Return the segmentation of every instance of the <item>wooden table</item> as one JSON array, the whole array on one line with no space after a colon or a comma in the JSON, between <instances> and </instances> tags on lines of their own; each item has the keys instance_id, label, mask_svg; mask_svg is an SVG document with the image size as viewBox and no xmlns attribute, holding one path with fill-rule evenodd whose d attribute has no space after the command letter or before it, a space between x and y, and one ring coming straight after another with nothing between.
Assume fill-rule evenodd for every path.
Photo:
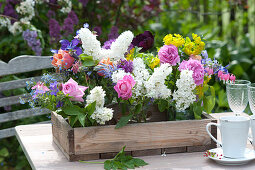
<instances>
[{"instance_id":1,"label":"wooden table","mask_svg":"<svg viewBox=\"0 0 255 170\"><path fill-rule=\"evenodd\" d=\"M99 169L103 169L103 164L88 164L77 162L69 162L55 144L52 139L51 124L39 124L35 125L22 125L15 128L17 137L28 160L30 164L33 169L46 170L63 170L67 169L76 170L83 169L81 170L88 169L95 170ZM175 170L179 170L183 169L187 170L191 169L202 170L215 169L219 170L232 169L246 169L255 170L255 160L250 162L246 165L240 166L225 166L216 164L216 163L208 158L203 157L203 152L196 152L192 153L187 153L169 154L165 156L150 156L140 157L144 160L150 164L139 169L168 170L170 169ZM218 113L216 114L211 114L216 118L220 118L218 117L228 115L231 113ZM251 145L248 146L251 147Z\"/></svg>"}]
</instances>

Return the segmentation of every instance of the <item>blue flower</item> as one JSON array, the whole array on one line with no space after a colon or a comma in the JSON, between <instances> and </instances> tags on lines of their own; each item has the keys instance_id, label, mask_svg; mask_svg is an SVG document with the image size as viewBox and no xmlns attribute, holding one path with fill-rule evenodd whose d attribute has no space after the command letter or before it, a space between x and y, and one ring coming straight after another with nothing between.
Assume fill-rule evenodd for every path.
<instances>
[{"instance_id":1,"label":"blue flower","mask_svg":"<svg viewBox=\"0 0 255 170\"><path fill-rule=\"evenodd\" d=\"M56 107L59 108L63 106L63 102L59 101L58 100Z\"/></svg>"},{"instance_id":2,"label":"blue flower","mask_svg":"<svg viewBox=\"0 0 255 170\"><path fill-rule=\"evenodd\" d=\"M75 38L70 42L69 41L64 39L65 40L60 40L61 45L61 49L64 50L68 50L66 51L73 50L74 50L76 55L79 56L81 53L82 55L82 49L79 47L76 46L79 44L79 41L80 43L79 39Z\"/></svg>"},{"instance_id":3,"label":"blue flower","mask_svg":"<svg viewBox=\"0 0 255 170\"><path fill-rule=\"evenodd\" d=\"M57 96L57 94L59 91L57 84L58 86L58 82L56 81L53 83L51 83L49 89L50 87L51 93L49 94L56 96Z\"/></svg>"}]
</instances>

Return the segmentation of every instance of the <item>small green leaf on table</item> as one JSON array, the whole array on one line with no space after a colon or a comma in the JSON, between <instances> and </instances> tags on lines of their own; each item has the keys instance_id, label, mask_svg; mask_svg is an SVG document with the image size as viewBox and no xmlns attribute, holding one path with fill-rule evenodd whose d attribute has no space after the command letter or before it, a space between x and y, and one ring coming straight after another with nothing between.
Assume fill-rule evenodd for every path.
<instances>
[{"instance_id":1,"label":"small green leaf on table","mask_svg":"<svg viewBox=\"0 0 255 170\"><path fill-rule=\"evenodd\" d=\"M126 125L132 117L133 115L134 114L130 114L126 116L122 116L116 125L115 128L116 129L120 128Z\"/></svg>"}]
</instances>

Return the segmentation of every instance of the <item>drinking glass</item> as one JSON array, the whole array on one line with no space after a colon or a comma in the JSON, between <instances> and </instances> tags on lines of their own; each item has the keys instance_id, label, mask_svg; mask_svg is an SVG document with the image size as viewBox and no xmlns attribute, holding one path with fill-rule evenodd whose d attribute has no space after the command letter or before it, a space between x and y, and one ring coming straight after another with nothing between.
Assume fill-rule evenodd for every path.
<instances>
[{"instance_id":1,"label":"drinking glass","mask_svg":"<svg viewBox=\"0 0 255 170\"><path fill-rule=\"evenodd\" d=\"M250 83L252 84L248 85L248 95L249 101L250 109L254 116L255 114L255 83Z\"/></svg>"},{"instance_id":2,"label":"drinking glass","mask_svg":"<svg viewBox=\"0 0 255 170\"><path fill-rule=\"evenodd\" d=\"M227 84L226 87L228 103L231 110L238 116L244 111L248 103L248 85L252 84L249 82L251 81L243 80L237 80L233 83L229 82L225 83Z\"/></svg>"}]
</instances>

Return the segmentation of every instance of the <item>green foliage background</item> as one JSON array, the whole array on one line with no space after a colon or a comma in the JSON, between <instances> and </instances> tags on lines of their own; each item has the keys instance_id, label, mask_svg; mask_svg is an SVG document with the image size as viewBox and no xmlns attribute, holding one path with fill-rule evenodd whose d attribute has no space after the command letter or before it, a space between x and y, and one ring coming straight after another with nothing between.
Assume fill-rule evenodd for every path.
<instances>
[{"instance_id":1,"label":"green foliage background","mask_svg":"<svg viewBox=\"0 0 255 170\"><path fill-rule=\"evenodd\" d=\"M255 15L254 10L249 10L253 7L249 4L255 5L255 0L242 1L200 0L184 0L180 1L172 0L159 1L160 5L152 9L147 14L144 9L145 5L150 4L149 1L137 0L132 0L128 1L120 0L115 3L111 3L111 1L96 3L98 1L92 0L89 1L85 8L79 2L74 0L73 3L73 10L77 13L79 20L79 25L75 26L75 30L82 26L85 22L89 23L91 27L100 26L103 32L99 38L102 42L106 40L111 27L114 25L119 28L119 33L125 30L129 29L136 34L141 33L146 30L152 31L155 36L155 46L159 47L163 45L162 38L169 33L178 33L184 36L190 36L193 32L201 35L206 41L206 48L208 51L209 57L218 59L225 65L229 65L228 69L231 73L235 74L238 79L246 79L255 82L255 53L254 38L250 30L255 29L255 21L251 22ZM0 140L0 169L31 169L16 138L15 137ZM21 35L12 36L7 30L1 30L0 35L0 60L7 62L13 58L20 55L27 54L34 55L32 50L28 47ZM50 44L49 30L47 26L48 20L46 16L47 8L37 9L40 17L33 20L35 27L41 30L44 38L45 44L43 51L43 55L51 55L50 48L56 49L60 44ZM228 105L224 85L215 81L213 84L216 92L216 105L213 112L217 112L230 111ZM8 128L22 124L27 124L50 119L45 116L36 117L4 123L0 124L0 129ZM0 77L0 82L12 80L42 74L39 72L33 73ZM16 89L16 90L1 92L5 96L10 96L24 93L24 89ZM13 111L28 107L27 105L18 105L10 107ZM63 22L65 16L57 13L59 22ZM3 108L0 108L1 113L7 112ZM72 39L71 35L61 37ZM246 113L251 113L247 106ZM96 18L95 16L101 16L101 19Z\"/></svg>"}]
</instances>

